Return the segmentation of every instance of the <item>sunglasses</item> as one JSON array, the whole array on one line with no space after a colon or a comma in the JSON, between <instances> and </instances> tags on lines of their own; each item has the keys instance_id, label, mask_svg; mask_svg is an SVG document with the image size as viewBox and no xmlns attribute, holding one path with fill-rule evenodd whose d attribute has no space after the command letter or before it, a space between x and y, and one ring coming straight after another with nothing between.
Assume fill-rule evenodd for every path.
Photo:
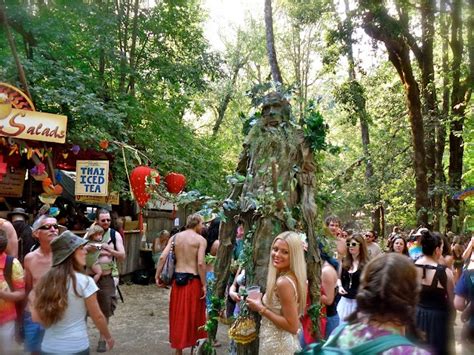
<instances>
[{"instance_id":1,"label":"sunglasses","mask_svg":"<svg viewBox=\"0 0 474 355\"><path fill-rule=\"evenodd\" d=\"M370 237L370 238L374 236L370 234L365 234L365 237Z\"/></svg>"},{"instance_id":2,"label":"sunglasses","mask_svg":"<svg viewBox=\"0 0 474 355\"><path fill-rule=\"evenodd\" d=\"M347 242L346 245L348 247L355 247L360 245L360 243L356 242Z\"/></svg>"},{"instance_id":3,"label":"sunglasses","mask_svg":"<svg viewBox=\"0 0 474 355\"><path fill-rule=\"evenodd\" d=\"M55 229L59 229L59 225L57 224L45 224L41 226L36 229L43 230L49 230L53 227Z\"/></svg>"},{"instance_id":4,"label":"sunglasses","mask_svg":"<svg viewBox=\"0 0 474 355\"><path fill-rule=\"evenodd\" d=\"M103 222L109 222L112 220L110 219L103 219L99 221Z\"/></svg>"}]
</instances>

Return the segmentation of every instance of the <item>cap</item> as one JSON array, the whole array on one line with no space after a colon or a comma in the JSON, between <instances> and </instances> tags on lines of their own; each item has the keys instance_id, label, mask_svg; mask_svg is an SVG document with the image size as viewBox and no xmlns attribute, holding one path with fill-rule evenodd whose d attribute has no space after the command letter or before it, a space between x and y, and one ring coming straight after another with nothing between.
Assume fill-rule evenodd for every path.
<instances>
[{"instance_id":1,"label":"cap","mask_svg":"<svg viewBox=\"0 0 474 355\"><path fill-rule=\"evenodd\" d=\"M426 228L422 227L424 228L420 228L412 235L416 237L423 235L421 234L424 232L429 232L428 228Z\"/></svg>"}]
</instances>

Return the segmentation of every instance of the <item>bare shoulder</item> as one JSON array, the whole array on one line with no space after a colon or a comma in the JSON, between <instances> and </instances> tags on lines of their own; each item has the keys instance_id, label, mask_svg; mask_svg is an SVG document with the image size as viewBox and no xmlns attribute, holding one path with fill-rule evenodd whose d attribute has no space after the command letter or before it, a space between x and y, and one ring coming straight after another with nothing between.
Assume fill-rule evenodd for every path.
<instances>
[{"instance_id":1,"label":"bare shoulder","mask_svg":"<svg viewBox=\"0 0 474 355\"><path fill-rule=\"evenodd\" d=\"M296 283L296 280L294 276L290 275L285 275L287 276L280 276L276 281L276 285L277 289L282 289L282 290L287 288L293 290Z\"/></svg>"},{"instance_id":2,"label":"bare shoulder","mask_svg":"<svg viewBox=\"0 0 474 355\"><path fill-rule=\"evenodd\" d=\"M15 232L15 236L16 234L15 230L11 222L5 219L0 219L0 229L1 229L8 233Z\"/></svg>"},{"instance_id":3,"label":"bare shoulder","mask_svg":"<svg viewBox=\"0 0 474 355\"><path fill-rule=\"evenodd\" d=\"M277 293L280 298L294 298L297 291L295 289L296 281L293 277L288 275L288 276L283 277L279 277L276 282L276 289Z\"/></svg>"},{"instance_id":4,"label":"bare shoulder","mask_svg":"<svg viewBox=\"0 0 474 355\"><path fill-rule=\"evenodd\" d=\"M31 252L30 252L25 255L24 260L24 265L26 269L28 265L29 266L34 259L37 253L36 250Z\"/></svg>"}]
</instances>

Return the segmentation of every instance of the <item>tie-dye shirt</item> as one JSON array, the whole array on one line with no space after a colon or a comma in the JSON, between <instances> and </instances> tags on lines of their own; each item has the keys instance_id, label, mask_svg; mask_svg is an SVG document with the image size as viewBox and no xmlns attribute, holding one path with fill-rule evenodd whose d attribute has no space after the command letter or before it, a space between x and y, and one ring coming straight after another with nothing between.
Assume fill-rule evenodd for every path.
<instances>
[{"instance_id":1,"label":"tie-dye shirt","mask_svg":"<svg viewBox=\"0 0 474 355\"><path fill-rule=\"evenodd\" d=\"M417 241L412 241L414 242L409 242L407 246L408 247L409 257L414 261L415 261L422 256L422 249L421 244Z\"/></svg>"},{"instance_id":2,"label":"tie-dye shirt","mask_svg":"<svg viewBox=\"0 0 474 355\"><path fill-rule=\"evenodd\" d=\"M11 302L0 298L0 326L6 323L16 319L17 316L15 306L15 302ZM14 290L20 290L25 288L24 275L23 269L19 261L15 258L13 262L12 269L12 283ZM6 261L6 253L0 253L0 290L5 291L10 289L6 280L4 273Z\"/></svg>"},{"instance_id":3,"label":"tie-dye shirt","mask_svg":"<svg viewBox=\"0 0 474 355\"><path fill-rule=\"evenodd\" d=\"M337 339L337 348L348 349L368 341L376 339L382 336L393 334L396 332L390 328L381 328L362 323L358 323L346 326ZM402 345L391 348L378 354L389 355L427 355L431 354L430 352L414 345Z\"/></svg>"}]
</instances>

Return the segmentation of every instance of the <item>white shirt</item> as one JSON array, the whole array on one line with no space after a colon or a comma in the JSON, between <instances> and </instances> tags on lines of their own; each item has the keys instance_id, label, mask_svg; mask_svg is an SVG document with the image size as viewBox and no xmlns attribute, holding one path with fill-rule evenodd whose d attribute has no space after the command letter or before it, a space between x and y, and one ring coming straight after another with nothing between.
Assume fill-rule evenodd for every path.
<instances>
[{"instance_id":1,"label":"white shirt","mask_svg":"<svg viewBox=\"0 0 474 355\"><path fill-rule=\"evenodd\" d=\"M68 281L68 306L61 320L46 329L41 348L44 352L60 354L68 354L80 352L89 348L89 341L87 331L86 317L87 311L85 303L85 299L97 292L98 288L92 278L86 275L76 272L76 290L80 297L75 294L71 280Z\"/></svg>"},{"instance_id":2,"label":"white shirt","mask_svg":"<svg viewBox=\"0 0 474 355\"><path fill-rule=\"evenodd\" d=\"M372 244L367 244L367 248L369 256L369 259L371 259L378 255L382 253L382 251L379 245L374 242L370 243Z\"/></svg>"}]
</instances>

